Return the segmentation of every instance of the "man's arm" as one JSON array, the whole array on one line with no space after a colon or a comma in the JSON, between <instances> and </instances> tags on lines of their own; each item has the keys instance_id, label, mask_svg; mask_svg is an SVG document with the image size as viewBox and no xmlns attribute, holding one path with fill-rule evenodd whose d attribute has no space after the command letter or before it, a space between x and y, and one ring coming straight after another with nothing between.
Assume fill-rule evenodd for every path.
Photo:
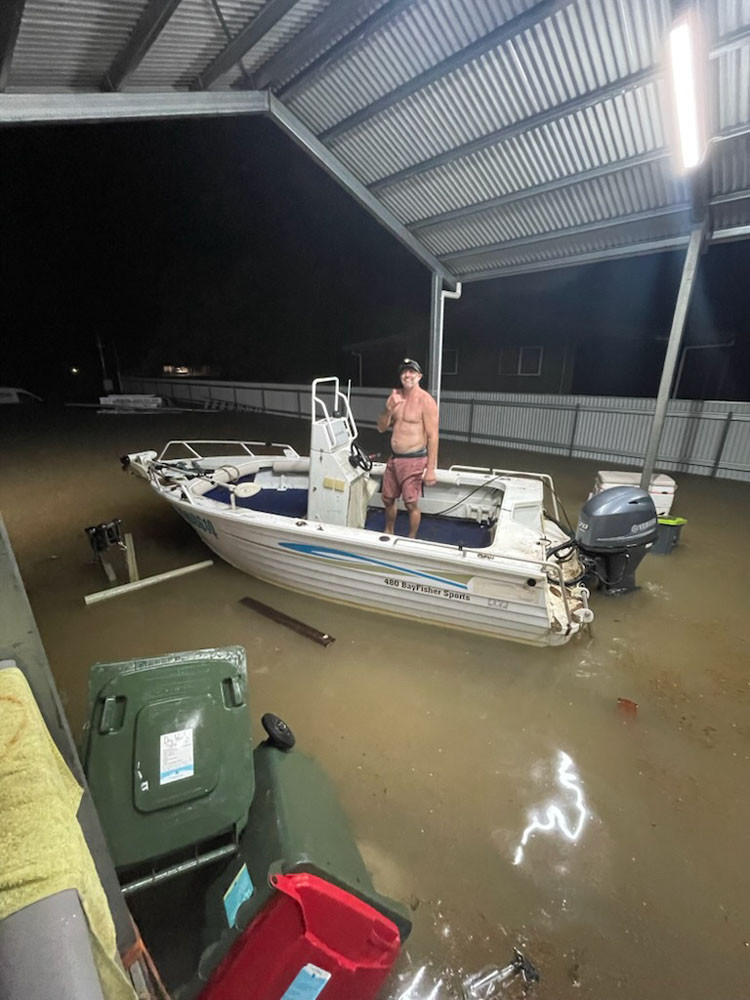
<instances>
[{"instance_id":1,"label":"man's arm","mask_svg":"<svg viewBox=\"0 0 750 1000\"><path fill-rule=\"evenodd\" d=\"M402 394L397 390L393 390L388 398L384 411L377 417L377 428L380 433L385 432L393 425L397 411L404 402Z\"/></svg>"},{"instance_id":2,"label":"man's arm","mask_svg":"<svg viewBox=\"0 0 750 1000\"><path fill-rule=\"evenodd\" d=\"M390 427L393 418L392 414L386 408L377 418L377 430L382 433L386 431Z\"/></svg>"},{"instance_id":3,"label":"man's arm","mask_svg":"<svg viewBox=\"0 0 750 1000\"><path fill-rule=\"evenodd\" d=\"M427 442L427 465L424 476L425 485L434 485L436 481L435 471L437 467L439 427L438 407L433 397L426 393L423 405L423 420Z\"/></svg>"}]
</instances>

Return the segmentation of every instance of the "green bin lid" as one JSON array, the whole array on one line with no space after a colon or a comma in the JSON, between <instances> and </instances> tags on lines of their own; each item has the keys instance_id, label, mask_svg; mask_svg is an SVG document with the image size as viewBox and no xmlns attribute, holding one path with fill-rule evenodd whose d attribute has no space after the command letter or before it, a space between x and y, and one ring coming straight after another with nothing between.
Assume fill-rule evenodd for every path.
<instances>
[{"instance_id":1,"label":"green bin lid","mask_svg":"<svg viewBox=\"0 0 750 1000\"><path fill-rule=\"evenodd\" d=\"M144 862L225 834L238 837L245 824L255 788L247 688L245 653L241 647L233 646L93 665L89 677L89 713L85 736L84 763L87 780L117 869Z\"/></svg>"}]
</instances>

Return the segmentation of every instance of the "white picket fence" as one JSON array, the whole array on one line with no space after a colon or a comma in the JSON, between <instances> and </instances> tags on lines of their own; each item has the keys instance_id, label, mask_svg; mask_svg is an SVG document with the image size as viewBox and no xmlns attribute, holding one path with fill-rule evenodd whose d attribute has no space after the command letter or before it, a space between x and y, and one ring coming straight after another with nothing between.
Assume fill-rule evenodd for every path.
<instances>
[{"instance_id":1,"label":"white picket fence","mask_svg":"<svg viewBox=\"0 0 750 1000\"><path fill-rule=\"evenodd\" d=\"M654 399L615 397L536 395L459 391L444 391L441 396L440 431L442 438L603 461L610 465L640 465L644 457L655 404ZM669 404L657 461L658 469L750 481L750 402L674 400ZM310 386L175 378L161 379L123 376L123 393L154 393L176 403L210 409L246 410L310 419ZM390 390L386 388L351 388L351 403L356 420L362 426L373 426Z\"/></svg>"}]
</instances>

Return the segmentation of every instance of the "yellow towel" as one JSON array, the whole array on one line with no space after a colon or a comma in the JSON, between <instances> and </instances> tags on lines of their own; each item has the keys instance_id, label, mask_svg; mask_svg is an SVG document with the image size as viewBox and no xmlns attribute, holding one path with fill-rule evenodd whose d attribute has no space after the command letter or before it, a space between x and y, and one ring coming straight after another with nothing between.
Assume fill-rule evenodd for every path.
<instances>
[{"instance_id":1,"label":"yellow towel","mask_svg":"<svg viewBox=\"0 0 750 1000\"><path fill-rule=\"evenodd\" d=\"M0 878L0 920L45 897L70 888L77 890L88 922L93 955L106 1000L134 1000L136 995L117 957L115 929L104 892L76 816L82 791L63 761L47 729L25 678L17 667L0 669Z\"/></svg>"}]
</instances>

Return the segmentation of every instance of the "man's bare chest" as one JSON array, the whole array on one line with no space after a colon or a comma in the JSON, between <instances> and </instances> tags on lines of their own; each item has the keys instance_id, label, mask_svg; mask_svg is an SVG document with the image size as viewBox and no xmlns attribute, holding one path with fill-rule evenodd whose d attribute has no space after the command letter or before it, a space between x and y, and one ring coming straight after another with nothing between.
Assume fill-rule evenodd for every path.
<instances>
[{"instance_id":1,"label":"man's bare chest","mask_svg":"<svg viewBox=\"0 0 750 1000\"><path fill-rule=\"evenodd\" d=\"M402 409L401 415L401 419L404 423L411 424L422 424L423 420L423 413L421 400L417 399L407 399Z\"/></svg>"}]
</instances>

